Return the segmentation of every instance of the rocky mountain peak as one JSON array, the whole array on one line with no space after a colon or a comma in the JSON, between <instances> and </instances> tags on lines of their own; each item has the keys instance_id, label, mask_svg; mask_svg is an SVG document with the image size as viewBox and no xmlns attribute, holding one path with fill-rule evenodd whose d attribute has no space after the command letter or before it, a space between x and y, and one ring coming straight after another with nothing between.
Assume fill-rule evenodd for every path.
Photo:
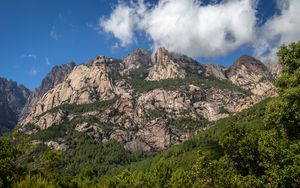
<instances>
[{"instance_id":1,"label":"rocky mountain peak","mask_svg":"<svg viewBox=\"0 0 300 188\"><path fill-rule=\"evenodd\" d=\"M155 63L153 67L151 68L148 77L145 79L150 80L158 80L176 78L184 78L187 76L187 72L182 68L181 67L179 63L179 59L175 58L163 47L159 47L161 48L158 48L155 54Z\"/></svg>"},{"instance_id":2,"label":"rocky mountain peak","mask_svg":"<svg viewBox=\"0 0 300 188\"><path fill-rule=\"evenodd\" d=\"M153 65L153 62L151 58L151 52L145 50L141 48L138 48L131 53L127 55L121 63L121 69L120 74L123 75L127 75L132 71L139 68L144 67L149 67Z\"/></svg>"},{"instance_id":3,"label":"rocky mountain peak","mask_svg":"<svg viewBox=\"0 0 300 188\"><path fill-rule=\"evenodd\" d=\"M26 115L24 119L19 123L22 125L26 124L39 115L55 107L59 106L63 104L82 104L91 103L97 101L106 100L111 99L115 97L115 87L113 84L109 74L109 67L106 63L100 62L105 58L97 58L92 62L88 64L89 65L84 64L74 67L70 72L62 81L50 90L43 96L40 99L36 100L30 111L30 114Z\"/></svg>"},{"instance_id":4,"label":"rocky mountain peak","mask_svg":"<svg viewBox=\"0 0 300 188\"><path fill-rule=\"evenodd\" d=\"M205 75L208 76L212 76L222 80L225 80L226 78L225 72L225 68L219 65L215 64L207 64L203 65L205 66Z\"/></svg>"},{"instance_id":5,"label":"rocky mountain peak","mask_svg":"<svg viewBox=\"0 0 300 188\"><path fill-rule=\"evenodd\" d=\"M147 56L151 55L151 52L148 51L142 48L138 48L136 49L130 54L128 55L134 55L143 56Z\"/></svg>"},{"instance_id":6,"label":"rocky mountain peak","mask_svg":"<svg viewBox=\"0 0 300 188\"><path fill-rule=\"evenodd\" d=\"M167 57L168 59L169 54L168 50L167 50L163 47L159 47L156 52L155 55L155 62L158 63L162 63L166 62Z\"/></svg>"},{"instance_id":7,"label":"rocky mountain peak","mask_svg":"<svg viewBox=\"0 0 300 188\"><path fill-rule=\"evenodd\" d=\"M232 69L236 68L237 69L244 67L243 66L247 68L249 71L260 72L267 72L268 70L267 68L262 62L255 58L247 55L243 55L239 58L238 58L232 67Z\"/></svg>"},{"instance_id":8,"label":"rocky mountain peak","mask_svg":"<svg viewBox=\"0 0 300 188\"><path fill-rule=\"evenodd\" d=\"M103 63L109 63L115 61L115 59L111 57L101 56L97 56L95 60L94 61L93 60L91 64L92 66L95 65Z\"/></svg>"},{"instance_id":9,"label":"rocky mountain peak","mask_svg":"<svg viewBox=\"0 0 300 188\"><path fill-rule=\"evenodd\" d=\"M41 96L51 89L56 85L62 82L66 77L73 69L76 65L74 62L69 62L71 63L68 63L60 65L53 67L51 71L46 76L42 81L41 86L37 89L37 93Z\"/></svg>"},{"instance_id":10,"label":"rocky mountain peak","mask_svg":"<svg viewBox=\"0 0 300 188\"><path fill-rule=\"evenodd\" d=\"M21 111L25 104L31 92L24 86L22 85L18 85L16 82L7 80L8 79L2 78L0 76L0 134L14 128L18 121L19 116Z\"/></svg>"},{"instance_id":11,"label":"rocky mountain peak","mask_svg":"<svg viewBox=\"0 0 300 188\"><path fill-rule=\"evenodd\" d=\"M44 95L45 94L52 89L57 85L64 81L69 74L74 68L76 65L73 61L69 63L63 64L56 66L55 65L52 69L45 77L42 81L40 86L31 94L25 106L22 111L20 118L21 120L27 117L29 114L35 107L37 103Z\"/></svg>"},{"instance_id":12,"label":"rocky mountain peak","mask_svg":"<svg viewBox=\"0 0 300 188\"><path fill-rule=\"evenodd\" d=\"M161 48L158 48L155 54L155 65L150 71L149 75L147 79L150 80L157 80L175 78L184 78L188 76L189 75L193 75L197 74L199 75L203 75L205 71L205 66L199 63L193 59L185 55L172 52L170 52L166 49L163 47L159 47Z\"/></svg>"},{"instance_id":13,"label":"rocky mountain peak","mask_svg":"<svg viewBox=\"0 0 300 188\"><path fill-rule=\"evenodd\" d=\"M273 88L273 83L274 79L273 76L266 66L260 61L250 56L244 55L237 59L236 61L226 72L226 74L229 80L236 85L241 86L242 88L251 90L252 93L259 95L264 95L266 91L267 91Z\"/></svg>"}]
</instances>

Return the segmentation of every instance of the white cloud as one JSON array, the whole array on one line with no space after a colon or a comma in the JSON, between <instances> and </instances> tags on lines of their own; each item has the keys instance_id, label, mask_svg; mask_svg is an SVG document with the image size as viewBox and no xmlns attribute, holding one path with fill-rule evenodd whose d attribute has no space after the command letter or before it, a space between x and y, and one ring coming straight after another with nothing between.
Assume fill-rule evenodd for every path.
<instances>
[{"instance_id":1,"label":"white cloud","mask_svg":"<svg viewBox=\"0 0 300 188\"><path fill-rule=\"evenodd\" d=\"M34 54L28 53L30 54L23 54L22 53L21 58L24 58L33 59L35 62L37 58L38 57Z\"/></svg>"},{"instance_id":2,"label":"white cloud","mask_svg":"<svg viewBox=\"0 0 300 188\"><path fill-rule=\"evenodd\" d=\"M234 0L228 1L218 4L212 4L205 6L201 5L198 1L192 0L161 0L155 7L147 6L142 0L135 4L133 3L128 4L120 3L115 8L108 19L101 18L100 24L106 32L110 32L121 41L121 46L125 46L131 44L134 40L134 35L136 31L141 31L145 33L153 43L154 48L160 46L164 46L170 50L186 54L194 57L199 56L214 56L223 55L246 43L250 42L253 36L256 20L255 15L256 11L252 0Z\"/></svg>"},{"instance_id":3,"label":"white cloud","mask_svg":"<svg viewBox=\"0 0 300 188\"><path fill-rule=\"evenodd\" d=\"M223 0L218 4L216 0L206 6L199 0L161 0L156 4L149 5L142 0L138 0L135 4L132 0L128 3L121 2L115 6L111 14L106 18L100 18L99 25L106 33L110 33L121 42L119 46L124 47L131 44L136 41L136 33L144 33L152 43L153 48L163 46L172 51L186 54L193 57L211 57L225 55L235 50L244 45L250 44L254 47L256 57L266 57L266 55L274 55L281 43L289 43L300 39L300 17L297 13L300 8L300 0L277 0L277 7L281 10L279 15L272 16L263 26L258 26L257 10L256 9L259 0Z\"/></svg>"},{"instance_id":4,"label":"white cloud","mask_svg":"<svg viewBox=\"0 0 300 188\"><path fill-rule=\"evenodd\" d=\"M116 38L120 39L121 43L121 46L125 46L131 43L133 39L134 31L134 18L135 16L134 9L122 3L116 7L108 19L102 18L100 18L99 23L103 28L105 32L111 32Z\"/></svg>"},{"instance_id":5,"label":"white cloud","mask_svg":"<svg viewBox=\"0 0 300 188\"><path fill-rule=\"evenodd\" d=\"M146 18L146 31L153 40L155 47L160 46L164 46L171 50L189 55L194 57L201 56L216 56L223 55L252 40L256 18L255 17L255 9L253 8L250 0L235 1L231 1L224 3L214 5L202 6L196 1L190 0L166 0L160 1L159 5L152 10Z\"/></svg>"},{"instance_id":6,"label":"white cloud","mask_svg":"<svg viewBox=\"0 0 300 188\"><path fill-rule=\"evenodd\" d=\"M300 18L299 14L300 6L300 0L289 0L281 1L283 0L278 0L277 3L278 8L280 8L280 14L274 16L265 23L259 30L259 34L256 42L254 46L256 51L256 56L264 58L272 58L275 56L278 49L281 44L286 44L300 40Z\"/></svg>"},{"instance_id":7,"label":"white cloud","mask_svg":"<svg viewBox=\"0 0 300 188\"><path fill-rule=\"evenodd\" d=\"M54 39L55 40L57 40L63 36L58 33L55 25L53 25L50 31L50 37Z\"/></svg>"}]
</instances>

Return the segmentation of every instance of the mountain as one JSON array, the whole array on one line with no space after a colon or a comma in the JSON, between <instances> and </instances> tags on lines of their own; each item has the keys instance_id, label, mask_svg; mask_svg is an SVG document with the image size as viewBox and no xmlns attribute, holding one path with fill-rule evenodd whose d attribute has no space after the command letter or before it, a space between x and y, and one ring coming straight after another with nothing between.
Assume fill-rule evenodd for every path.
<instances>
[{"instance_id":1,"label":"mountain","mask_svg":"<svg viewBox=\"0 0 300 188\"><path fill-rule=\"evenodd\" d=\"M123 75L129 75L132 70L138 69L142 67L148 67L153 66L153 62L151 58L151 52L138 48L140 49L137 49L132 53L125 57L123 61L120 62L122 69L121 67L120 74Z\"/></svg>"},{"instance_id":2,"label":"mountain","mask_svg":"<svg viewBox=\"0 0 300 188\"><path fill-rule=\"evenodd\" d=\"M226 75L230 81L234 84L239 86L245 89L251 90L251 92L257 95L262 95L273 87L274 78L270 71L268 69L263 63L256 59L250 56L244 55L243 55L226 71Z\"/></svg>"},{"instance_id":3,"label":"mountain","mask_svg":"<svg viewBox=\"0 0 300 188\"><path fill-rule=\"evenodd\" d=\"M99 143L104 143L110 140L116 140L129 150L156 151L162 150L188 139L197 129L204 128L208 123L228 116L252 105L268 97L276 94L273 85L274 78L267 68L259 61L249 56L242 56L230 67L226 69L217 65L203 65L184 55L169 52L164 48L158 48L153 59L151 57L151 52L141 49L137 49L122 60L103 56L99 56L87 64L78 65L68 64L56 67L46 76L41 85L31 96L29 101L24 109L19 129L26 134L33 135L53 129L58 126L63 127L68 127L69 131L92 135ZM66 133L46 139L40 139L48 146L65 150L73 145L63 140Z\"/></svg>"},{"instance_id":4,"label":"mountain","mask_svg":"<svg viewBox=\"0 0 300 188\"><path fill-rule=\"evenodd\" d=\"M148 76L146 79L149 80L160 80L176 78L185 78L190 74L199 74L203 73L204 69L202 65L198 63L194 60L184 55L177 54L173 53L169 53L166 49L161 47L162 48L158 48L155 54L155 62L154 66L150 69Z\"/></svg>"},{"instance_id":5,"label":"mountain","mask_svg":"<svg viewBox=\"0 0 300 188\"><path fill-rule=\"evenodd\" d=\"M21 120L27 116L28 116L29 112L31 112L36 105L36 104L43 96L46 93L64 80L73 69L76 65L74 62L69 62L71 63L64 64L57 66L53 67L52 69L45 77L42 81L41 85L30 95L22 111L20 118Z\"/></svg>"},{"instance_id":6,"label":"mountain","mask_svg":"<svg viewBox=\"0 0 300 188\"><path fill-rule=\"evenodd\" d=\"M31 92L25 87L22 85L18 85L16 82L7 80L8 79L2 78L0 76L0 135L5 132L14 128L18 121L19 116Z\"/></svg>"},{"instance_id":7,"label":"mountain","mask_svg":"<svg viewBox=\"0 0 300 188\"><path fill-rule=\"evenodd\" d=\"M275 78L279 77L281 73L283 68L282 65L278 64L277 62L271 61L268 61L264 62L266 66L274 77Z\"/></svg>"}]
</instances>

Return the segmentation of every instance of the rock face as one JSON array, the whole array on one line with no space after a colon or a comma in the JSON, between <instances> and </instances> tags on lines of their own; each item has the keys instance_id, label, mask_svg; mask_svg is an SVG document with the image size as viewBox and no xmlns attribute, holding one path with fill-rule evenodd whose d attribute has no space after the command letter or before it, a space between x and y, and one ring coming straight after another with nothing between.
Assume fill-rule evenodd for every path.
<instances>
[{"instance_id":1,"label":"rock face","mask_svg":"<svg viewBox=\"0 0 300 188\"><path fill-rule=\"evenodd\" d=\"M111 79L108 74L107 65L103 62L99 61L97 59L89 65L80 65L74 68L70 74L66 78L63 82L57 85L52 89L47 92L36 104L28 116L21 121L21 124L26 124L32 121L34 117L35 117L53 108L63 104L80 104L89 103L101 100L106 100L114 98L115 94L114 95L115 87L113 84Z\"/></svg>"},{"instance_id":2,"label":"rock face","mask_svg":"<svg viewBox=\"0 0 300 188\"><path fill-rule=\"evenodd\" d=\"M256 59L252 57L244 55L239 58L226 72L226 74L229 80L234 84L246 89L250 90L253 94L260 95L264 95L266 91L267 91L273 88L273 84L274 78L273 76L268 69L263 63Z\"/></svg>"},{"instance_id":3,"label":"rock face","mask_svg":"<svg viewBox=\"0 0 300 188\"><path fill-rule=\"evenodd\" d=\"M174 61L174 60L169 53L165 48L158 48L156 53L155 56L155 65L151 69L147 78L147 80L160 80L165 79L180 78L184 78L187 76L187 72L181 68L179 64Z\"/></svg>"},{"instance_id":4,"label":"rock face","mask_svg":"<svg viewBox=\"0 0 300 188\"><path fill-rule=\"evenodd\" d=\"M168 91L160 89L157 89L141 95L138 99L138 105L144 110L150 110L159 109L165 112L171 113L176 116L181 116L184 111L188 111L190 116L195 118L201 116L211 121L213 121L227 116L227 114L223 114L219 112L219 108L223 106L227 106L229 111L233 111L232 109L239 101L243 97L242 94L233 92L228 90L210 89L205 90L191 84L186 90L182 91Z\"/></svg>"},{"instance_id":5,"label":"rock face","mask_svg":"<svg viewBox=\"0 0 300 188\"><path fill-rule=\"evenodd\" d=\"M53 68L50 73L48 73L44 79L42 81L41 86L36 89L30 96L21 114L21 119L24 119L27 115L28 117L29 113L33 111L37 103L43 96L45 94L50 90L54 88L57 85L64 81L66 78L76 65L74 62L69 62L71 63L64 64L57 66L53 67Z\"/></svg>"},{"instance_id":6,"label":"rock face","mask_svg":"<svg viewBox=\"0 0 300 188\"><path fill-rule=\"evenodd\" d=\"M18 119L22 109L24 106L30 94L30 91L22 85L18 85L16 82L12 81L8 81L7 79L3 78L0 77L0 135L4 132L14 128L18 121Z\"/></svg>"},{"instance_id":7,"label":"rock face","mask_svg":"<svg viewBox=\"0 0 300 188\"><path fill-rule=\"evenodd\" d=\"M151 58L151 52L149 52L143 49L137 49L132 53L130 54L126 57L124 59L121 63L122 68L121 69L120 74L123 75L129 75L129 73L133 70L138 69L142 67L149 67L153 65L153 62Z\"/></svg>"},{"instance_id":8,"label":"rock face","mask_svg":"<svg viewBox=\"0 0 300 188\"><path fill-rule=\"evenodd\" d=\"M42 81L41 86L34 92L38 94L38 96L42 96L47 92L53 88L57 85L64 81L69 74L74 68L77 65L73 62L69 62L71 63L64 64L57 66L53 67L52 71L48 74L46 76Z\"/></svg>"},{"instance_id":9,"label":"rock face","mask_svg":"<svg viewBox=\"0 0 300 188\"><path fill-rule=\"evenodd\" d=\"M274 78L276 78L281 74L282 70L282 66L280 64L270 61L265 63L266 66L269 70L270 71Z\"/></svg>"},{"instance_id":10,"label":"rock face","mask_svg":"<svg viewBox=\"0 0 300 188\"><path fill-rule=\"evenodd\" d=\"M50 142L45 142L45 143L49 148L62 151L66 151L68 148L69 147L62 143L61 144L57 142L53 141L48 141Z\"/></svg>"},{"instance_id":11,"label":"rock face","mask_svg":"<svg viewBox=\"0 0 300 188\"><path fill-rule=\"evenodd\" d=\"M225 80L226 78L225 72L225 68L221 67L221 66L214 64L206 64L205 67L205 71L206 69L205 74L207 76L212 76L222 80Z\"/></svg>"},{"instance_id":12,"label":"rock face","mask_svg":"<svg viewBox=\"0 0 300 188\"><path fill-rule=\"evenodd\" d=\"M150 53L139 48L122 60L100 56L89 63L70 68L62 73L63 77L50 87L44 87L44 95L31 100L36 101L25 118L20 121L20 130L27 134L33 134L37 131L47 129L53 125L66 126L65 122L73 125L72 129L78 133L87 134L93 137L99 142L105 143L109 140L113 139L123 144L126 149L132 150L155 151L163 150L172 145L188 139L195 130L188 126L190 122L197 121L200 126L199 118L208 121L214 121L227 116L231 113L237 112L254 104L265 98L276 94L272 83L274 79L269 70L259 61L249 56L243 56L227 69L214 64L203 65L186 56L170 52L163 48L158 48L155 54L155 60L152 61ZM62 150L66 148L62 140L49 140L47 146ZM71 110L80 104L79 111L71 111L61 106L65 104L73 104ZM169 86L177 83L176 87L167 87L162 84L164 79L168 79ZM113 101L103 109L100 104L108 103L108 101ZM94 107L90 109L82 109L87 104ZM133 76L141 72L147 76ZM35 127L30 130L26 129L29 124ZM251 91L249 96L245 90ZM177 122L182 122L179 126Z\"/></svg>"},{"instance_id":13,"label":"rock face","mask_svg":"<svg viewBox=\"0 0 300 188\"><path fill-rule=\"evenodd\" d=\"M48 113L40 117L37 122L31 122L38 126L41 130L49 128L49 127L54 125L58 125L66 121L68 121L72 119L73 118L68 118L66 114L63 111L59 110L58 112L54 113Z\"/></svg>"},{"instance_id":14,"label":"rock face","mask_svg":"<svg viewBox=\"0 0 300 188\"><path fill-rule=\"evenodd\" d=\"M277 94L277 92L275 88L271 88L270 90L265 91L264 95L252 95L245 98L239 101L239 103L233 107L233 111L235 112L239 112L250 107L255 104L265 99L267 98L265 97L269 97L276 96Z\"/></svg>"}]
</instances>

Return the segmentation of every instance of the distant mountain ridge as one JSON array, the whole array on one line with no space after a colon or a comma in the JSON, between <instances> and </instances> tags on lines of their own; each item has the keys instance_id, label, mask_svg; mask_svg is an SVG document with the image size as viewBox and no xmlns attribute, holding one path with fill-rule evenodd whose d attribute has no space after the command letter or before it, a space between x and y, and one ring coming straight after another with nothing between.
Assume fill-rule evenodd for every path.
<instances>
[{"instance_id":1,"label":"distant mountain ridge","mask_svg":"<svg viewBox=\"0 0 300 188\"><path fill-rule=\"evenodd\" d=\"M4 78L0 77L0 134L2 134L12 129L17 125L19 116L27 100L31 93L29 89L22 85L18 85L16 82L8 80Z\"/></svg>"},{"instance_id":2,"label":"distant mountain ridge","mask_svg":"<svg viewBox=\"0 0 300 188\"><path fill-rule=\"evenodd\" d=\"M153 151L162 150L172 145L185 140L196 130L202 128L210 121L218 120L248 107L262 100L267 97L277 95L273 85L274 77L263 63L250 56L241 56L230 68L224 68L217 65L209 65L201 64L187 56L170 52L164 48L158 48L153 59L151 57L151 52L141 49L137 49L122 60L100 56L89 63L76 66L72 64L62 65L53 70L44 80L48 80L49 75L55 75L56 80L50 79L49 84L43 84L31 97L24 110L19 129L26 134L34 135L55 126L69 126L75 131L94 136L96 140L103 143L113 139L123 144L126 149L133 150ZM65 150L70 146L61 138L49 138L44 144Z\"/></svg>"},{"instance_id":3,"label":"distant mountain ridge","mask_svg":"<svg viewBox=\"0 0 300 188\"><path fill-rule=\"evenodd\" d=\"M21 113L20 118L22 121L22 118L27 116L30 111L34 108L38 100L40 100L43 96L46 93L64 80L65 80L68 75L73 69L76 65L74 62L70 62L70 63L59 65L52 68L52 69L45 77L42 81L40 86L31 94L24 107Z\"/></svg>"}]
</instances>

